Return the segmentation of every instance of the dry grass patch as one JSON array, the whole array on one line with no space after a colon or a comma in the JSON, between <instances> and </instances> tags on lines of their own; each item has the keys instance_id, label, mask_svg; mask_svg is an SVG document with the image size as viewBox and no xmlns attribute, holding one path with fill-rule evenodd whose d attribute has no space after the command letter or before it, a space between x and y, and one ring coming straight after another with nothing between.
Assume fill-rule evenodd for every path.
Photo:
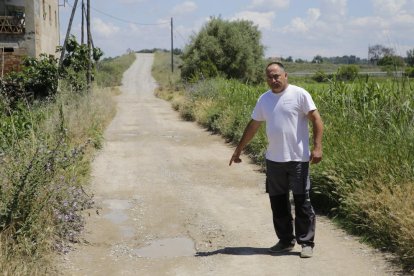
<instances>
[{"instance_id":1,"label":"dry grass patch","mask_svg":"<svg viewBox=\"0 0 414 276\"><path fill-rule=\"evenodd\" d=\"M407 270L414 270L414 203L414 183L407 183L389 186L376 183L367 184L359 188L345 200L345 210L352 214L350 217L353 224L353 229L356 230L365 237L370 242L381 248L385 247L397 253L401 260Z\"/></svg>"}]
</instances>

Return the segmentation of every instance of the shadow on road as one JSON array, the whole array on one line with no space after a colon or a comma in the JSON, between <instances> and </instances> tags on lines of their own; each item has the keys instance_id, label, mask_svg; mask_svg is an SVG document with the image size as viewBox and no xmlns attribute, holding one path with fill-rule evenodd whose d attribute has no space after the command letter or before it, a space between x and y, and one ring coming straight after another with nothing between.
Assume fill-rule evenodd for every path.
<instances>
[{"instance_id":1,"label":"shadow on road","mask_svg":"<svg viewBox=\"0 0 414 276\"><path fill-rule=\"evenodd\" d=\"M269 253L267 248L244 247L225 247L225 248L212 251L208 252L198 252L194 255L197 257L203 257L220 254L229 255L271 255L275 256L282 255L298 255L301 253L297 252L286 252L275 254L277 253Z\"/></svg>"}]
</instances>

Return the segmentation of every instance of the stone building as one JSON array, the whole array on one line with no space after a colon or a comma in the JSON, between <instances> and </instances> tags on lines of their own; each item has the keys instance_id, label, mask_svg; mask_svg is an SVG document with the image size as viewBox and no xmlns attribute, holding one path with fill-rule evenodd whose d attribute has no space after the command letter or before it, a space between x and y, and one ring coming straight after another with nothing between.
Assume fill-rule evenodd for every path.
<instances>
[{"instance_id":1,"label":"stone building","mask_svg":"<svg viewBox=\"0 0 414 276\"><path fill-rule=\"evenodd\" d=\"M0 62L1 68L0 77L11 71L19 70L21 60L24 56L37 57L43 53L49 55L56 56L56 48L59 44L60 39L59 24L59 0L0 0Z\"/></svg>"}]
</instances>

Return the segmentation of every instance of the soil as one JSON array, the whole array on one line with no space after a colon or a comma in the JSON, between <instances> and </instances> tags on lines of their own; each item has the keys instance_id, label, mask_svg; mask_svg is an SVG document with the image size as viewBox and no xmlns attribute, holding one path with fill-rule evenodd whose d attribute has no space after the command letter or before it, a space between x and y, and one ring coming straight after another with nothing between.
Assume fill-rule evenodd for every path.
<instances>
[{"instance_id":1,"label":"soil","mask_svg":"<svg viewBox=\"0 0 414 276\"><path fill-rule=\"evenodd\" d=\"M89 212L82 243L77 244L71 252L61 257L58 264L61 275L319 275L394 275L398 273L385 255L371 248L339 229L324 216L317 216L316 243L313 258L303 259L299 257L300 249L298 245L289 253L273 255L267 253L267 248L275 244L277 240L273 228L269 201L264 189L265 175L246 157L242 157L243 162L229 167L228 163L234 149L219 136L211 134L194 123L181 120L169 103L154 96L155 82L151 75L153 54L138 54L135 62L124 75L121 95L116 97L118 110L116 116L105 132L105 145L93 162L91 187L97 203L97 209Z\"/></svg>"}]
</instances>

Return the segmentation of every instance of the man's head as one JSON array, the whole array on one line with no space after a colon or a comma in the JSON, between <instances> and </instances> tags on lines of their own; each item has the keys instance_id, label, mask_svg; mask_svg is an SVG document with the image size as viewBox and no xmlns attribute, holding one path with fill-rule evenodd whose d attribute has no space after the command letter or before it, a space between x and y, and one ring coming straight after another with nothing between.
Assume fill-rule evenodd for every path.
<instances>
[{"instance_id":1,"label":"man's head","mask_svg":"<svg viewBox=\"0 0 414 276\"><path fill-rule=\"evenodd\" d=\"M266 70L266 77L267 83L271 89L273 93L279 93L285 90L288 85L288 79L287 74L285 71L283 64L279 62L272 62L267 65Z\"/></svg>"}]
</instances>

